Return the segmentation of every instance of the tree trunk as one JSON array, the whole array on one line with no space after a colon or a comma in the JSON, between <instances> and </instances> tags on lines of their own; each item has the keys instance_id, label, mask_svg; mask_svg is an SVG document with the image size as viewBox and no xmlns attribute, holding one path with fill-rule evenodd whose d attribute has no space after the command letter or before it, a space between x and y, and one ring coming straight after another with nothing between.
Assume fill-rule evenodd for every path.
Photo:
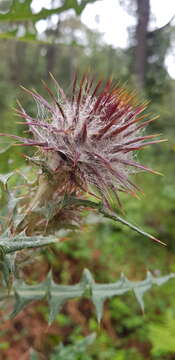
<instances>
[{"instance_id":1,"label":"tree trunk","mask_svg":"<svg viewBox=\"0 0 175 360\"><path fill-rule=\"evenodd\" d=\"M25 66L26 62L25 63L26 57L27 43L26 43L15 41L14 43L12 42L10 43L9 41L9 53L11 53L11 55L9 59L10 79L10 80L18 86L23 82L24 74L25 70ZM11 47L10 45L11 43Z\"/></svg>"},{"instance_id":2,"label":"tree trunk","mask_svg":"<svg viewBox=\"0 0 175 360\"><path fill-rule=\"evenodd\" d=\"M145 73L147 54L147 37L148 25L150 13L150 0L137 0L137 12L138 20L136 30L136 47L135 58L136 56L135 63L135 72L138 86L142 91L144 88L145 77Z\"/></svg>"}]
</instances>

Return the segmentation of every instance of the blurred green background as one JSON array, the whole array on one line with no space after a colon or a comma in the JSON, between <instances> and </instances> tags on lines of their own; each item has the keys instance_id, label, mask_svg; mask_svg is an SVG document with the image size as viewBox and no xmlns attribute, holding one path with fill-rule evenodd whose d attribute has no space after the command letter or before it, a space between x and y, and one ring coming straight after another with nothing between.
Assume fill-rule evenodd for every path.
<instances>
[{"instance_id":1,"label":"blurred green background","mask_svg":"<svg viewBox=\"0 0 175 360\"><path fill-rule=\"evenodd\" d=\"M137 89L141 98L150 100L149 109L152 114L160 114L160 119L149 126L148 133L162 133L164 138L168 138L168 143L153 146L140 152L138 160L160 172L163 176L140 173L135 176L135 180L144 190L145 195L139 200L123 195L123 206L128 220L168 243L166 248L160 246L122 226L106 220L98 222L94 219L94 224L84 228L81 234L74 234L70 242L65 242L60 250L54 248L43 250L41 254L37 253L32 264L26 265L24 272L26 280L33 283L43 279L49 268L53 269L55 281L64 284L79 282L82 271L86 266L93 274L97 282L115 282L123 271L131 281L145 279L147 269L155 275L163 275L175 271L175 193L174 182L175 168L174 164L175 146L174 128L175 114L175 81L169 74L165 65L166 55L173 52L175 29L172 17L164 26L153 29L149 26L152 17L158 15L151 12L150 0L115 0L121 7L135 19L135 24L128 29L129 35L128 45L123 49L105 42L101 33L90 29L80 20L87 4L91 3L92 14L96 1L50 1L47 14L40 10L36 13L31 0L0 1L0 131L20 135L26 130L25 126L16 124L17 119L12 109L16 104L18 98L28 111L33 111L33 104L27 95L20 89L20 85L30 88L34 88L45 95L40 79L44 80L50 85L49 71L69 93L72 78L75 71L81 74L87 70L93 75L106 78L112 75L114 80L124 83L131 89ZM145 314L143 315L133 295L129 294L109 300L105 305L104 317L100 329L97 323L93 307L89 300L71 301L66 304L51 327L47 328L47 304L38 302L29 307L12 321L6 321L2 310L2 325L0 331L0 359L28 359L28 349L32 347L39 351L42 359L51 359L53 349L62 341L66 347L75 343L85 336L95 331L98 337L85 353L73 354L71 349L72 359L89 360L93 359L106 360L171 360L175 359L175 281L172 280L161 288L154 287L145 297ZM29 153L29 149L22 149L14 146L2 151L9 146L9 139L0 138L0 172L4 173L27 166L21 152ZM45 22L43 32L38 33L37 24L43 17ZM35 19L32 14L39 14Z\"/></svg>"}]
</instances>

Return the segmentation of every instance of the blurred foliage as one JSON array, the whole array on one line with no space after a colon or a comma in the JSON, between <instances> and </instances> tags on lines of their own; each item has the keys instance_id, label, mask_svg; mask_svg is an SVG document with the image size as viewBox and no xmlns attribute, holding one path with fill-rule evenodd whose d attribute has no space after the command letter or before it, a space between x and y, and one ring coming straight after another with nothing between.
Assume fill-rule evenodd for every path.
<instances>
[{"instance_id":1,"label":"blurred foliage","mask_svg":"<svg viewBox=\"0 0 175 360\"><path fill-rule=\"evenodd\" d=\"M92 272L97 282L105 283L113 282L122 271L132 281L143 280L148 269L156 276L162 276L175 270L175 232L174 219L175 213L174 166L175 144L174 137L175 99L175 82L167 73L164 60L170 45L170 37L174 32L173 25L169 27L155 34L154 41L150 38L150 60L148 64L146 96L151 100L150 109L153 114L160 114L160 118L151 127L156 132L161 132L168 140L168 144L156 145L140 153L139 159L165 175L161 177L145 174L136 174L137 182L143 189L145 194L138 200L122 194L123 209L128 220L163 240L168 244L166 249L153 243L118 223L114 224L110 220L96 219L95 215L89 219L89 225L83 228L83 234L75 233L70 241L62 243L61 249L56 246L44 249L39 252L29 250L29 260L22 253L20 261L24 263L22 272L28 284L33 284L44 279L48 270L52 268L55 283L70 284L79 282L82 271L86 267ZM160 288L153 288L145 296L146 303L145 314L141 314L140 310L133 297L124 296L107 300L103 319L100 329L96 321L93 308L88 300L71 300L64 306L61 314L57 315L55 322L49 329L47 325L48 309L43 300L35 306L23 311L15 320L8 322L6 316L8 304L2 305L0 339L1 358L13 359L18 358L32 346L42 356L47 353L51 360L55 346L61 341L72 353L72 346L92 332L97 332L97 338L89 348L88 353L76 355L75 360L81 359L118 360L173 360L175 356L174 339L175 328L174 311L175 306L174 291L174 279ZM45 19L46 29L43 33L37 33L37 23L25 20L9 23L8 10L13 1L5 1L0 3L5 21L0 23L0 30L3 38L0 42L1 59L0 68L0 122L1 132L20 134L27 130L24 125L17 125L12 109L16 104L17 97L32 114L33 106L18 86L22 85L43 92L40 78L49 83L48 71L51 71L59 82L70 91L70 80L77 69L80 74L87 70L105 78L113 75L115 81L126 83L129 88L134 87L133 64L133 43L125 50L105 44L101 34L89 30L76 16L55 15L54 21L52 17ZM30 155L29 149L22 150L16 146L9 147L10 140L0 137L0 172L5 174L17 168L22 169L26 164L21 152ZM7 39L9 36L23 38L24 42ZM22 6L26 2L18 1ZM81 5L86 3L75 1ZM8 148L6 152L2 152L4 148Z\"/></svg>"},{"instance_id":2,"label":"blurred foliage","mask_svg":"<svg viewBox=\"0 0 175 360\"><path fill-rule=\"evenodd\" d=\"M151 351L153 355L158 356L166 356L170 354L174 354L175 352L174 334L175 332L175 316L174 311L170 310L166 310L164 318L163 321L159 322L158 324L152 323L149 328L150 330L150 337L152 341L153 346Z\"/></svg>"}]
</instances>

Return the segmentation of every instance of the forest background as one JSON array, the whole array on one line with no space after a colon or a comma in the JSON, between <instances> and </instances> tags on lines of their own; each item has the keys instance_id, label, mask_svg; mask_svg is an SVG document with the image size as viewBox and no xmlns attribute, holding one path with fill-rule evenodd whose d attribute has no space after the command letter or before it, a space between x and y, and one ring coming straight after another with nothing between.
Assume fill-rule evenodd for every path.
<instances>
[{"instance_id":1,"label":"forest background","mask_svg":"<svg viewBox=\"0 0 175 360\"><path fill-rule=\"evenodd\" d=\"M17 125L12 109L16 104L17 97L29 111L33 110L33 104L20 88L21 84L28 88L34 88L44 95L41 78L50 85L49 71L69 93L71 80L75 71L81 74L87 70L94 75L106 78L113 76L114 81L126 84L129 89L137 89L140 99L150 99L149 109L151 113L160 115L159 119L150 126L150 132L161 133L168 139L168 143L153 146L139 153L140 160L165 175L159 176L141 173L136 175L137 181L144 190L145 195L140 200L123 196L125 215L129 221L151 233L167 243L167 248L162 247L118 224L113 224L107 220L98 222L94 216L94 223L85 228L83 233L74 235L70 242L65 242L59 251L52 247L36 254L32 262L25 265L24 272L30 284L38 282L38 271L42 281L49 268L53 269L55 281L64 284L73 284L79 281L84 268L89 268L97 282L116 282L122 272L131 280L140 280L145 278L147 269L155 275L163 275L175 271L175 247L174 240L175 234L174 217L175 213L174 162L175 80L171 78L165 65L165 58L169 51L173 51L175 36L175 28L172 17L164 26L149 31L149 24L152 14L149 0L121 0L120 4L136 19L136 25L129 28L129 40L127 48L123 49L104 43L102 34L92 30L82 23L80 16L88 3L95 3L95 0L69 1L50 1L50 9L43 9L37 13L33 9L31 0L0 1L0 131L21 135L27 128L23 125ZM62 342L72 359L126 360L175 359L175 281L173 279L161 288L154 287L145 296L145 314L143 315L133 296L129 294L111 299L106 303L103 319L99 330L92 304L86 299L69 301L58 316L52 326L47 325L48 310L46 302L37 302L29 306L13 320L7 321L2 307L0 337L0 359L28 359L28 348L34 348L42 354L48 354L49 359L68 359L68 355L57 357L52 355L56 346ZM9 147L9 141L3 138L0 141L0 173L7 173L15 169L21 171L27 165L19 147ZM76 343L93 332L97 332L97 337L84 353L74 353ZM42 33L37 32L37 22L44 18L47 25ZM25 154L30 155L30 151L25 148Z\"/></svg>"}]
</instances>

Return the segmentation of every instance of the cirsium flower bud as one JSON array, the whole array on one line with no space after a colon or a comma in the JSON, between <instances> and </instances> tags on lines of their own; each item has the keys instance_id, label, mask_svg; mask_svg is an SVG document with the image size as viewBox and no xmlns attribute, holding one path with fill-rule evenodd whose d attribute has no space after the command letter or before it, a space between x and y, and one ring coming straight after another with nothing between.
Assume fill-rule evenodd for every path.
<instances>
[{"instance_id":1,"label":"cirsium flower bud","mask_svg":"<svg viewBox=\"0 0 175 360\"><path fill-rule=\"evenodd\" d=\"M24 90L31 95L37 103L38 113L35 117L31 117L21 106L17 113L26 120L30 131L33 135L33 139L18 137L14 135L11 136L28 146L38 146L41 150L43 159L54 175L57 183L54 187L54 191L57 195L77 193L81 191L90 193L100 198L105 204L109 204L111 194L114 194L119 202L118 191L125 191L134 195L139 188L130 180L130 174L137 170L143 170L155 173L153 170L146 167L135 161L135 152L151 144L160 142L165 140L152 140L156 135L143 135L143 129L156 118L148 119L145 113L146 104L140 105L136 104L133 94L129 95L125 89L112 85L111 81L107 81L103 86L101 80L96 83L85 74L78 85L76 75L73 83L71 96L67 97L54 78L52 77L56 87L57 93L55 96L50 89L44 84L46 89L51 97L51 103L44 99L38 92L25 89Z\"/></svg>"}]
</instances>

